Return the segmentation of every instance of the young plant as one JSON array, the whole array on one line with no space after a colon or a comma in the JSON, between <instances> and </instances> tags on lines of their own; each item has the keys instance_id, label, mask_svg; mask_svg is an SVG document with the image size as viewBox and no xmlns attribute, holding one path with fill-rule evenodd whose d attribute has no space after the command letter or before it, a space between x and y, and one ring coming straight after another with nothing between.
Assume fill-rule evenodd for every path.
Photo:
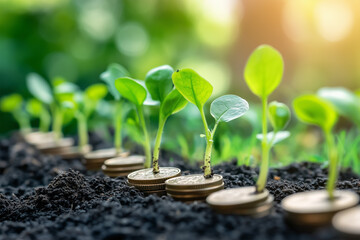
<instances>
[{"instance_id":1,"label":"young plant","mask_svg":"<svg viewBox=\"0 0 360 240\"><path fill-rule=\"evenodd\" d=\"M203 169L205 178L211 178L213 174L211 166L211 155L214 135L218 125L221 122L228 122L242 116L249 108L247 101L235 95L227 95L219 97L212 102L210 109L211 114L215 120L214 128L210 131L204 112L204 105L211 95L213 89L212 85L193 70L191 69L182 69L173 73L172 79L176 88L187 100L195 105L199 110L203 122L206 140L206 145Z\"/></svg>"},{"instance_id":2,"label":"young plant","mask_svg":"<svg viewBox=\"0 0 360 240\"><path fill-rule=\"evenodd\" d=\"M143 106L145 101L147 97L147 91L145 87L134 79L127 77L121 77L115 80L115 86L121 95L123 97L127 99L135 105L139 119L141 127L143 131L144 137L143 145L144 145L145 158L145 162L144 167L149 169L151 166L151 148L149 136L146 126L143 110Z\"/></svg>"},{"instance_id":3,"label":"young plant","mask_svg":"<svg viewBox=\"0 0 360 240\"><path fill-rule=\"evenodd\" d=\"M88 120L90 116L94 111L99 101L106 96L107 92L107 87L103 84L95 84L88 87L84 92L78 92L74 95L74 99L75 103L73 106L75 111L75 118L77 119L78 129L79 144L78 145L81 152L84 148L88 145Z\"/></svg>"},{"instance_id":4,"label":"young plant","mask_svg":"<svg viewBox=\"0 0 360 240\"><path fill-rule=\"evenodd\" d=\"M262 159L260 169L259 177L256 184L256 191L261 193L264 189L266 184L268 174L269 162L269 154L272 142L267 139L270 138L275 138L276 134L268 135L267 128L267 115L269 111L268 104L268 96L277 88L281 81L284 67L282 56L279 52L270 46L266 45L261 45L251 54L246 65L244 75L245 80L251 91L261 99L262 105L262 136L268 136L266 137L262 137Z\"/></svg>"},{"instance_id":5,"label":"young plant","mask_svg":"<svg viewBox=\"0 0 360 240\"><path fill-rule=\"evenodd\" d=\"M19 125L21 132L25 133L29 132L31 128L30 123L29 116L24 112L22 108L23 106L23 99L21 95L19 94L12 94L2 98L0 102L0 107L1 111L11 113L12 115Z\"/></svg>"},{"instance_id":6,"label":"young plant","mask_svg":"<svg viewBox=\"0 0 360 240\"><path fill-rule=\"evenodd\" d=\"M114 124L115 128L114 145L115 148L117 153L123 152L122 151L122 138L121 136L122 122L123 102L120 94L117 90L115 86L115 80L118 78L122 77L129 76L129 74L127 70L122 66L118 64L114 63L113 63L108 66L107 70L100 75L101 80L102 80L107 84L108 88L109 91L114 98L115 99L114 110Z\"/></svg>"},{"instance_id":7,"label":"young plant","mask_svg":"<svg viewBox=\"0 0 360 240\"><path fill-rule=\"evenodd\" d=\"M338 163L338 155L334 137L332 130L336 123L338 118L336 111L332 104L320 98L315 95L305 95L298 97L294 100L293 105L296 114L299 119L305 123L314 125L318 126L323 130L326 140L329 162L329 175L327 185L327 189L330 199L334 199L334 190L337 179Z\"/></svg>"},{"instance_id":8,"label":"young plant","mask_svg":"<svg viewBox=\"0 0 360 240\"><path fill-rule=\"evenodd\" d=\"M187 101L177 90L173 88L172 77L173 72L174 72L173 68L167 65L165 65L153 69L148 72L145 79L145 83L148 90L151 95L152 99L160 102L159 123L158 129L156 137L153 155L153 172L158 174L159 170L159 164L158 162L162 135L165 124L169 116L182 110L186 105Z\"/></svg>"},{"instance_id":9,"label":"young plant","mask_svg":"<svg viewBox=\"0 0 360 240\"><path fill-rule=\"evenodd\" d=\"M39 123L39 130L44 133L49 131L49 129L51 121L51 117L49 113L44 104L43 104L38 100L34 98L32 99L30 99L26 104L26 108L29 113L34 117L39 118L40 122Z\"/></svg>"}]
</instances>

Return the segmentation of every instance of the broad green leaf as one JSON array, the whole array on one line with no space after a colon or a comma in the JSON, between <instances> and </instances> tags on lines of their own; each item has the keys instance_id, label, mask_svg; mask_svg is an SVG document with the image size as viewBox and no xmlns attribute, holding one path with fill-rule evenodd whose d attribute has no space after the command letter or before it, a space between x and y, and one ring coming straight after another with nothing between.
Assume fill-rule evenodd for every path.
<instances>
[{"instance_id":1,"label":"broad green leaf","mask_svg":"<svg viewBox=\"0 0 360 240\"><path fill-rule=\"evenodd\" d=\"M274 101L270 103L268 108L269 118L274 130L275 131L279 131L285 128L289 122L291 117L290 109L284 104L276 101Z\"/></svg>"},{"instance_id":2,"label":"broad green leaf","mask_svg":"<svg viewBox=\"0 0 360 240\"><path fill-rule=\"evenodd\" d=\"M340 87L328 88L330 87L324 87L326 88L321 88L317 93L317 95L326 100L330 101L334 106L339 114L349 119L358 124L360 124L360 99L359 97L350 91L344 88Z\"/></svg>"},{"instance_id":3,"label":"broad green leaf","mask_svg":"<svg viewBox=\"0 0 360 240\"><path fill-rule=\"evenodd\" d=\"M186 105L188 103L186 99L181 95L177 89L173 89L166 97L162 103L160 109L160 114L161 118L165 119L166 118L173 114L174 114L182 110Z\"/></svg>"},{"instance_id":4,"label":"broad green leaf","mask_svg":"<svg viewBox=\"0 0 360 240\"><path fill-rule=\"evenodd\" d=\"M33 116L38 117L40 116L42 111L43 107L42 103L39 100L35 99L31 99L27 102L26 107L27 111Z\"/></svg>"},{"instance_id":5,"label":"broad green leaf","mask_svg":"<svg viewBox=\"0 0 360 240\"><path fill-rule=\"evenodd\" d=\"M23 100L22 96L19 94L13 93L15 94L11 94L2 98L1 97L0 106L1 111L6 112L13 112L21 108Z\"/></svg>"},{"instance_id":6,"label":"broad green leaf","mask_svg":"<svg viewBox=\"0 0 360 240\"><path fill-rule=\"evenodd\" d=\"M249 105L247 101L235 95L225 95L216 99L211 103L210 110L211 115L214 117L217 122L228 122L240 117L246 113L249 109Z\"/></svg>"},{"instance_id":7,"label":"broad green leaf","mask_svg":"<svg viewBox=\"0 0 360 240\"><path fill-rule=\"evenodd\" d=\"M117 90L115 86L115 80L119 78L129 76L129 72L122 66L121 65L116 63L113 63L108 66L107 70L100 75L100 79L104 81L107 85L110 93L113 95L116 100L119 100L120 98L120 94Z\"/></svg>"},{"instance_id":8,"label":"broad green leaf","mask_svg":"<svg viewBox=\"0 0 360 240\"><path fill-rule=\"evenodd\" d=\"M268 45L260 45L251 55L248 60L246 65L244 74L245 80L250 89L253 93L261 98L266 97L272 93L277 87L280 83L283 75L284 63L281 54L277 50L272 47Z\"/></svg>"},{"instance_id":9,"label":"broad green leaf","mask_svg":"<svg viewBox=\"0 0 360 240\"><path fill-rule=\"evenodd\" d=\"M52 91L51 88L46 80L42 78L39 74L33 73L29 73L26 78L27 87L31 94L36 98L42 102L48 104L52 103L53 101Z\"/></svg>"},{"instance_id":10,"label":"broad green leaf","mask_svg":"<svg viewBox=\"0 0 360 240\"><path fill-rule=\"evenodd\" d=\"M277 132L270 132L266 135L268 143L271 143L271 146L273 146L278 143L282 141L290 136L290 132L286 131L281 131ZM263 134L257 134L256 137L258 140L262 141L263 137Z\"/></svg>"},{"instance_id":11,"label":"broad green leaf","mask_svg":"<svg viewBox=\"0 0 360 240\"><path fill-rule=\"evenodd\" d=\"M105 97L108 91L107 90L106 86L103 84L94 84L86 88L85 92L86 98L96 102Z\"/></svg>"},{"instance_id":12,"label":"broad green leaf","mask_svg":"<svg viewBox=\"0 0 360 240\"><path fill-rule=\"evenodd\" d=\"M196 105L200 110L212 94L213 88L211 84L192 69L183 69L175 71L172 76L173 82L177 90L190 102Z\"/></svg>"},{"instance_id":13,"label":"broad green leaf","mask_svg":"<svg viewBox=\"0 0 360 240\"><path fill-rule=\"evenodd\" d=\"M298 97L294 100L293 105L296 114L299 119L304 122L309 124L313 124L321 127L324 131L328 132L333 128L337 121L338 117L335 109L332 104L320 98L315 95L305 95Z\"/></svg>"},{"instance_id":14,"label":"broad green leaf","mask_svg":"<svg viewBox=\"0 0 360 240\"><path fill-rule=\"evenodd\" d=\"M137 106L142 106L147 96L147 92L145 88L135 80L128 77L122 77L115 80L115 86L116 88L123 97L127 99L133 103Z\"/></svg>"},{"instance_id":15,"label":"broad green leaf","mask_svg":"<svg viewBox=\"0 0 360 240\"><path fill-rule=\"evenodd\" d=\"M145 83L148 90L151 95L152 99L155 100L162 102L172 89L173 87L172 79L172 75L174 71L172 67L168 65L164 65L153 69L148 72L145 79Z\"/></svg>"}]
</instances>

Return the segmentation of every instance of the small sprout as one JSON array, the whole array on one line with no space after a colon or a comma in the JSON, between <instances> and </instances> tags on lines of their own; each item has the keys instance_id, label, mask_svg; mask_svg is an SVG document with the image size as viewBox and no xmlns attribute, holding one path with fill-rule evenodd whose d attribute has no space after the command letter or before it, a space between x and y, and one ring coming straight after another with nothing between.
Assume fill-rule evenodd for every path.
<instances>
[{"instance_id":1,"label":"small sprout","mask_svg":"<svg viewBox=\"0 0 360 240\"><path fill-rule=\"evenodd\" d=\"M42 132L47 132L49 129L51 121L51 118L49 113L47 109L46 108L45 104L34 98L32 99L31 99L27 102L26 107L27 110L32 116L40 119L39 130Z\"/></svg>"},{"instance_id":2,"label":"small sprout","mask_svg":"<svg viewBox=\"0 0 360 240\"><path fill-rule=\"evenodd\" d=\"M244 74L245 80L251 91L261 99L262 103L262 136L258 136L262 141L262 159L260 169L259 177L256 184L256 188L257 192L262 192L265 187L267 179L269 164L269 152L272 145L274 144L277 132L281 126L285 127L286 123L284 123L286 119L281 119L280 113L285 113L280 109L278 114L277 109L277 104L275 103L271 106L272 110L268 108L268 96L277 88L281 81L284 67L282 56L279 52L270 46L266 45L261 45L252 53L247 62ZM267 120L268 112L272 119L271 122L274 126L274 132L272 135L268 135L267 128Z\"/></svg>"},{"instance_id":3,"label":"small sprout","mask_svg":"<svg viewBox=\"0 0 360 240\"><path fill-rule=\"evenodd\" d=\"M127 99L135 105L143 132L145 138L143 142L145 155L146 157L144 167L149 169L151 166L151 148L150 141L144 117L143 111L143 107L145 100L147 97L147 92L146 88L135 80L131 78L127 77L121 77L115 80L115 85L121 96Z\"/></svg>"},{"instance_id":4,"label":"small sprout","mask_svg":"<svg viewBox=\"0 0 360 240\"><path fill-rule=\"evenodd\" d=\"M12 94L1 98L0 103L0 109L1 111L11 113L14 118L20 126L20 130L25 133L29 131L31 129L29 117L23 110L23 99L21 95L19 94Z\"/></svg>"},{"instance_id":5,"label":"small sprout","mask_svg":"<svg viewBox=\"0 0 360 240\"><path fill-rule=\"evenodd\" d=\"M329 176L327 184L327 188L330 199L334 199L334 190L337 179L338 159L338 153L335 144L334 136L332 130L336 123L338 119L336 111L332 104L320 98L315 95L305 95L298 97L294 100L293 105L296 114L299 119L305 123L315 125L320 127L323 131L326 139L329 161L330 161L329 168Z\"/></svg>"},{"instance_id":6,"label":"small sprout","mask_svg":"<svg viewBox=\"0 0 360 240\"><path fill-rule=\"evenodd\" d=\"M177 90L190 102L196 105L200 112L204 126L206 141L206 147L204 159L204 164L203 168L204 172L204 177L208 178L212 177L211 160L211 155L214 135L217 127L220 122L228 122L241 116L249 109L248 103L243 99L234 95L227 95L220 97L212 102L210 109L211 114L215 119L215 124L212 132L208 127L207 120L206 120L203 107L206 102L212 94L213 87L208 81L203 78L192 69L184 69L176 71L173 75L173 82Z\"/></svg>"},{"instance_id":7,"label":"small sprout","mask_svg":"<svg viewBox=\"0 0 360 240\"><path fill-rule=\"evenodd\" d=\"M173 87L172 79L172 75L174 71L169 65L165 65L153 69L148 72L145 79L145 83L148 90L151 95L152 99L160 102L159 120L159 124L155 142L154 150L153 155L153 172L158 174L159 170L159 164L158 162L162 135L165 124L168 117L182 110L186 106L187 102L185 98L175 89Z\"/></svg>"}]
</instances>

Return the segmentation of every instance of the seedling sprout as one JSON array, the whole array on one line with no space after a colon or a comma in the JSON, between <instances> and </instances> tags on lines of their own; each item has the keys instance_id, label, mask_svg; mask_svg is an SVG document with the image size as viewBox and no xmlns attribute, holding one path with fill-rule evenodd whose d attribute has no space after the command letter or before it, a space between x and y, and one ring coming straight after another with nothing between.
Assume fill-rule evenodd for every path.
<instances>
[{"instance_id":1,"label":"seedling sprout","mask_svg":"<svg viewBox=\"0 0 360 240\"><path fill-rule=\"evenodd\" d=\"M39 130L44 133L49 131L49 129L51 121L51 117L49 113L44 104L43 104L38 100L34 98L29 100L28 100L26 104L26 110L34 117L36 117L40 119L39 126Z\"/></svg>"}]
</instances>

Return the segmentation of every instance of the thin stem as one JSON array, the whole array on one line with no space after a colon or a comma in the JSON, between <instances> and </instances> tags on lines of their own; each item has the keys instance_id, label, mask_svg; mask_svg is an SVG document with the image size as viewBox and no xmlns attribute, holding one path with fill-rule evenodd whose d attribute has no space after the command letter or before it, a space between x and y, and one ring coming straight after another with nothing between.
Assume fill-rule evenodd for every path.
<instances>
[{"instance_id":1,"label":"thin stem","mask_svg":"<svg viewBox=\"0 0 360 240\"><path fill-rule=\"evenodd\" d=\"M140 124L143 130L144 138L145 138L143 142L144 146L144 150L146 158L145 161L144 167L146 168L150 168L151 166L151 148L150 141L144 117L143 110L141 106L137 106L137 111L139 116Z\"/></svg>"},{"instance_id":2,"label":"thin stem","mask_svg":"<svg viewBox=\"0 0 360 240\"><path fill-rule=\"evenodd\" d=\"M62 138L62 128L63 114L62 110L57 107L56 106L54 110L54 114L53 131L54 131L56 140L60 140L58 139Z\"/></svg>"},{"instance_id":3,"label":"thin stem","mask_svg":"<svg viewBox=\"0 0 360 240\"><path fill-rule=\"evenodd\" d=\"M204 127L205 133L207 140L210 139L210 134L211 134L209 129L208 126L206 118L204 112L203 107L199 108L199 109L203 123Z\"/></svg>"},{"instance_id":4,"label":"thin stem","mask_svg":"<svg viewBox=\"0 0 360 240\"><path fill-rule=\"evenodd\" d=\"M79 113L77 114L78 132L79 141L78 145L80 150L83 150L88 143L88 134L87 123L87 119L83 113Z\"/></svg>"},{"instance_id":5,"label":"thin stem","mask_svg":"<svg viewBox=\"0 0 360 240\"><path fill-rule=\"evenodd\" d=\"M20 129L21 132L26 133L30 131L31 127L29 117L22 113L21 111L22 110L13 112L13 115L16 121L18 122Z\"/></svg>"},{"instance_id":6,"label":"thin stem","mask_svg":"<svg viewBox=\"0 0 360 240\"><path fill-rule=\"evenodd\" d=\"M205 133L206 137L206 146L204 158L204 163L203 167L204 175L205 178L211 178L212 176L211 161L211 157L212 147L213 143L212 134L209 129L208 126L204 112L203 107L199 108L199 109L204 126ZM215 131L217 125L217 123L214 128Z\"/></svg>"},{"instance_id":7,"label":"thin stem","mask_svg":"<svg viewBox=\"0 0 360 240\"><path fill-rule=\"evenodd\" d=\"M334 138L331 132L332 131L325 131L325 135L326 139L329 161L330 161L329 168L329 174L327 184L327 189L329 196L329 197L332 201L334 198L334 190L336 185L338 169L338 155L335 146Z\"/></svg>"},{"instance_id":8,"label":"thin stem","mask_svg":"<svg viewBox=\"0 0 360 240\"><path fill-rule=\"evenodd\" d=\"M115 105L115 116L114 121L115 129L114 140L114 144L116 151L118 154L122 152L122 138L121 134L122 124L122 113L121 104L120 102L116 102Z\"/></svg>"},{"instance_id":9,"label":"thin stem","mask_svg":"<svg viewBox=\"0 0 360 240\"><path fill-rule=\"evenodd\" d=\"M50 115L48 111L45 107L44 105L40 115L40 119L39 130L42 132L47 132L49 131L49 127L50 125L51 119Z\"/></svg>"},{"instance_id":10,"label":"thin stem","mask_svg":"<svg viewBox=\"0 0 360 240\"><path fill-rule=\"evenodd\" d=\"M157 132L154 149L153 156L153 173L158 173L159 171L159 163L158 163L160 148L162 135L166 120L166 118L164 119L160 117L159 122L158 130Z\"/></svg>"},{"instance_id":11,"label":"thin stem","mask_svg":"<svg viewBox=\"0 0 360 240\"><path fill-rule=\"evenodd\" d=\"M261 163L259 176L258 180L256 184L256 191L261 193L264 189L266 185L268 172L269 162L269 148L270 150L269 144L267 138L267 97L263 97L262 100L262 127L263 131L262 132L263 136L262 143L262 159Z\"/></svg>"}]
</instances>

